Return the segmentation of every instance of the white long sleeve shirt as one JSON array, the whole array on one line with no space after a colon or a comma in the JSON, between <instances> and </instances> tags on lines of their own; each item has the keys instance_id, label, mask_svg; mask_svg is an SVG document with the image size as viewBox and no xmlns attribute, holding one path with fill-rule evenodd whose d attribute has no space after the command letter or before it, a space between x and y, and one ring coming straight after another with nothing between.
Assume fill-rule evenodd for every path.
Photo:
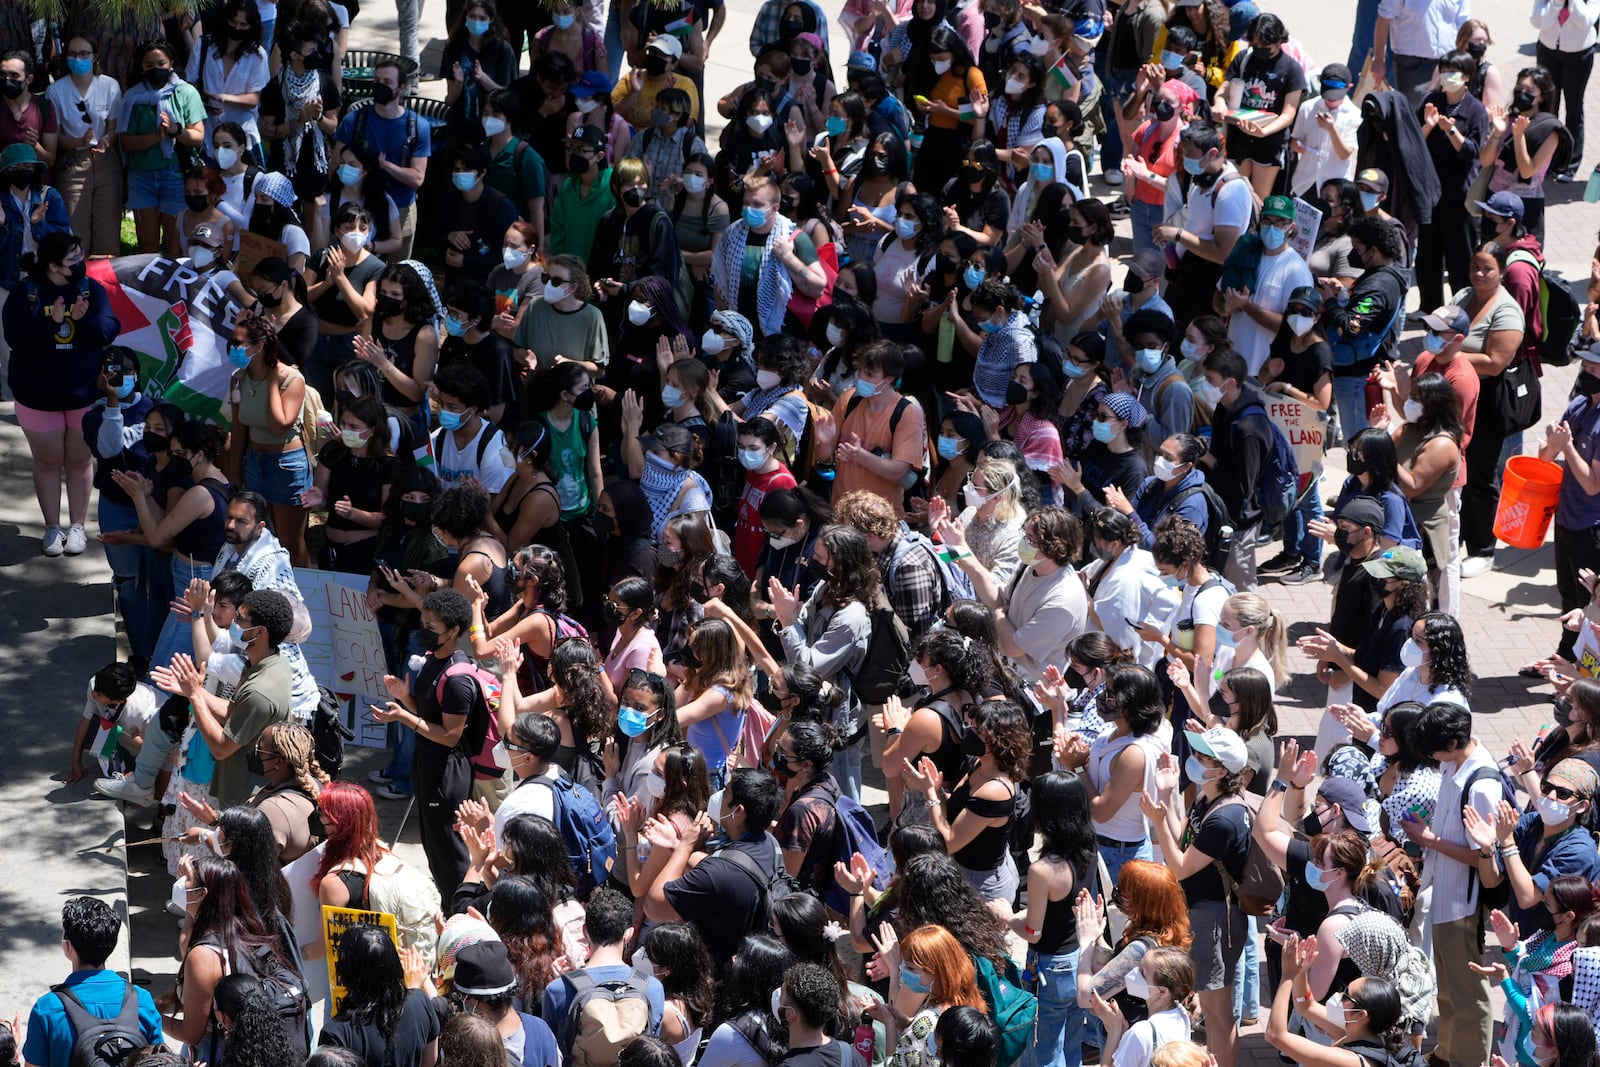
<instances>
[{"instance_id":1,"label":"white long sleeve shirt","mask_svg":"<svg viewBox=\"0 0 1600 1067\"><path fill-rule=\"evenodd\" d=\"M1597 41L1595 23L1600 14L1600 0L1535 0L1530 21L1539 33L1539 43L1550 49L1568 53L1581 53L1589 51ZM1561 18L1563 11L1568 13L1564 23Z\"/></svg>"}]
</instances>

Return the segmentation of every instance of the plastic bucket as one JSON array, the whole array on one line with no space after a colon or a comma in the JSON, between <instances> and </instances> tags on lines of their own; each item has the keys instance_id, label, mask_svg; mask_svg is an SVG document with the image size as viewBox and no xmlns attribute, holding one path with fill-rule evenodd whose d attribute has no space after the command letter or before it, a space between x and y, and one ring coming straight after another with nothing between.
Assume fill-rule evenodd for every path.
<instances>
[{"instance_id":1,"label":"plastic bucket","mask_svg":"<svg viewBox=\"0 0 1600 1067\"><path fill-rule=\"evenodd\" d=\"M1507 461L1502 476L1502 485L1493 528L1496 537L1514 547L1528 549L1537 548L1543 544L1556 509L1563 472L1561 465L1532 456L1515 456Z\"/></svg>"}]
</instances>

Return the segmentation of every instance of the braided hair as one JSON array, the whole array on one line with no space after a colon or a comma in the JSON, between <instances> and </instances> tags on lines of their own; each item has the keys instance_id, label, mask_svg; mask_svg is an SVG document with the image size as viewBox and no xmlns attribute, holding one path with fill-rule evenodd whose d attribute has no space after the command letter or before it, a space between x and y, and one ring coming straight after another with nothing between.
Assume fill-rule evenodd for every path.
<instances>
[{"instance_id":1,"label":"braided hair","mask_svg":"<svg viewBox=\"0 0 1600 1067\"><path fill-rule=\"evenodd\" d=\"M273 743L290 767L299 788L314 800L320 795L321 787L331 780L315 757L315 740L309 729L297 723L284 722L273 725Z\"/></svg>"}]
</instances>

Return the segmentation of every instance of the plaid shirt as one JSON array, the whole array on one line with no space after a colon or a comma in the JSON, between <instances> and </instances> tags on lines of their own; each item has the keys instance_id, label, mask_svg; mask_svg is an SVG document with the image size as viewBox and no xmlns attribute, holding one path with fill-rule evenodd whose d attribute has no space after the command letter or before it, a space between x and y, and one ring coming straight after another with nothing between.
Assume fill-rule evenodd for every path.
<instances>
[{"instance_id":1,"label":"plaid shirt","mask_svg":"<svg viewBox=\"0 0 1600 1067\"><path fill-rule=\"evenodd\" d=\"M943 581L931 554L897 536L885 547L878 560L890 605L906 627L912 641L919 639L932 625L939 615L943 598Z\"/></svg>"},{"instance_id":2,"label":"plaid shirt","mask_svg":"<svg viewBox=\"0 0 1600 1067\"><path fill-rule=\"evenodd\" d=\"M694 137L686 153L684 145L684 137L693 136L686 128L680 128L669 136L663 136L659 130L651 128L631 140L627 156L645 161L658 196L664 195L667 180L681 175L686 155L706 153L706 146L699 137Z\"/></svg>"}]
</instances>

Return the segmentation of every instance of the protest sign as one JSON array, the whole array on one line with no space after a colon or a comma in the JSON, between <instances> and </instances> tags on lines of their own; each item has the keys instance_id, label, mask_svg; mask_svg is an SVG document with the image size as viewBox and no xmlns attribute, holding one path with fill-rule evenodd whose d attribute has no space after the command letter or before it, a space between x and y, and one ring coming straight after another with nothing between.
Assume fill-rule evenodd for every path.
<instances>
[{"instance_id":1,"label":"protest sign","mask_svg":"<svg viewBox=\"0 0 1600 1067\"><path fill-rule=\"evenodd\" d=\"M372 718L370 704L384 705L390 698L383 683L386 667L382 640L375 615L366 604L367 576L311 569L296 569L296 581L312 621L312 634L300 647L314 678L339 696L345 722L356 734L355 746L386 748L386 727Z\"/></svg>"},{"instance_id":2,"label":"protest sign","mask_svg":"<svg viewBox=\"0 0 1600 1067\"><path fill-rule=\"evenodd\" d=\"M288 253L286 244L247 230L239 234L239 250L233 268L236 275L242 278L250 276L255 265L263 259L274 257L287 260Z\"/></svg>"},{"instance_id":3,"label":"protest sign","mask_svg":"<svg viewBox=\"0 0 1600 1067\"><path fill-rule=\"evenodd\" d=\"M396 917L388 913L347 908L340 908L322 905L324 939L330 988L330 1015L336 1015L341 1009L343 1000L347 993L339 978L338 961L339 945L344 932L356 924L369 924L383 928L393 943L399 948Z\"/></svg>"},{"instance_id":4,"label":"protest sign","mask_svg":"<svg viewBox=\"0 0 1600 1067\"><path fill-rule=\"evenodd\" d=\"M1268 417L1286 436L1294 452L1296 463L1303 478L1313 471L1319 471L1322 467L1326 433L1329 417L1327 412L1317 410L1297 400L1275 394L1267 394Z\"/></svg>"},{"instance_id":5,"label":"protest sign","mask_svg":"<svg viewBox=\"0 0 1600 1067\"><path fill-rule=\"evenodd\" d=\"M1294 200L1295 210L1295 234L1289 243L1291 248L1300 255L1302 259L1309 261L1319 232L1323 214L1316 206L1297 196Z\"/></svg>"}]
</instances>

